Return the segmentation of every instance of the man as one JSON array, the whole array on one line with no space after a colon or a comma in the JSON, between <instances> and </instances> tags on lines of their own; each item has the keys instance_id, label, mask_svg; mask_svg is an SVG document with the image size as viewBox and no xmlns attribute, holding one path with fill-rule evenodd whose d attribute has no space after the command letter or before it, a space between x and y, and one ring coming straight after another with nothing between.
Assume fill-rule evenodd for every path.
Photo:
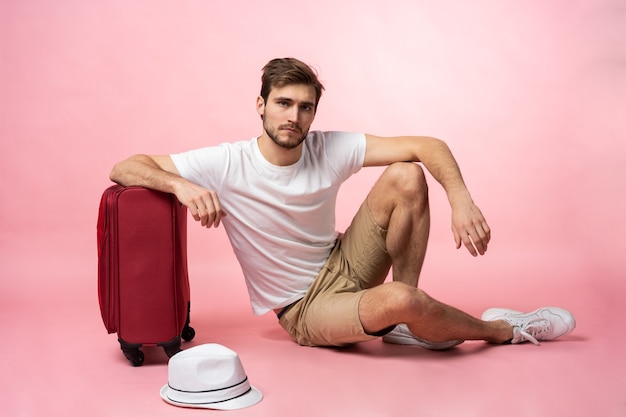
<instances>
[{"instance_id":1,"label":"man","mask_svg":"<svg viewBox=\"0 0 626 417\"><path fill-rule=\"evenodd\" d=\"M489 309L480 320L432 298L417 287L426 249L430 225L427 187L423 165L447 192L452 212L452 229L457 248L463 246L474 256L485 254L490 238L490 229L463 182L459 168L446 144L438 139L426 137L388 137L340 132L309 132L323 89L314 71L298 59L272 59L263 69L261 93L255 105L263 125L263 134L250 140L220 145L172 155L136 155L117 164L111 172L111 179L119 184L141 186L175 194L202 226L217 227L223 223L244 274L254 314L275 311L281 325L298 344L313 346L341 346L382 336L385 342L416 345L433 350L447 349L467 340L483 340L494 343L515 343L553 339L573 331L576 322L569 312L553 307L539 309L527 314L507 309ZM388 166L371 190L344 234L335 232L335 202L339 185L363 166ZM393 281L384 282L392 265Z\"/></svg>"}]
</instances>

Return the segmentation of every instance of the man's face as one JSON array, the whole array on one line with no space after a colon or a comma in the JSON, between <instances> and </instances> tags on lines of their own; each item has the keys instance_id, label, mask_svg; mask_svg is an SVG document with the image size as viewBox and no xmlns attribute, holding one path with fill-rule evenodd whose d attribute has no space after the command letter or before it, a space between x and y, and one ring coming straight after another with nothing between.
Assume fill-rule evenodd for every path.
<instances>
[{"instance_id":1,"label":"man's face","mask_svg":"<svg viewBox=\"0 0 626 417\"><path fill-rule=\"evenodd\" d=\"M314 87L301 84L293 84L271 90L266 103L261 96L257 100L257 112L263 117L263 127L265 131L275 144L286 149L292 149L298 147L304 140L314 119L315 113L315 103L316 95Z\"/></svg>"}]
</instances>

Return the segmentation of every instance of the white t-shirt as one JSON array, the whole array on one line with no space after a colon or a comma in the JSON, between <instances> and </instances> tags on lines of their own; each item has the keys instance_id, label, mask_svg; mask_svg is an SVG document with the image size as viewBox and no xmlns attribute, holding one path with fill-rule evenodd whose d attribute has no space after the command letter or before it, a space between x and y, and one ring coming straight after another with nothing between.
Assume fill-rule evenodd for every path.
<instances>
[{"instance_id":1,"label":"white t-shirt","mask_svg":"<svg viewBox=\"0 0 626 417\"><path fill-rule=\"evenodd\" d=\"M294 302L303 296L324 264L337 237L335 229L335 207L337 194L341 183L362 168L365 154L365 134L355 133L314 131L307 134L301 158L291 166L274 166L265 159L258 148L257 139L224 144L171 155L174 164L183 177L205 188L216 191L223 208L228 214L222 221L245 277L253 313L259 315Z\"/></svg>"}]
</instances>

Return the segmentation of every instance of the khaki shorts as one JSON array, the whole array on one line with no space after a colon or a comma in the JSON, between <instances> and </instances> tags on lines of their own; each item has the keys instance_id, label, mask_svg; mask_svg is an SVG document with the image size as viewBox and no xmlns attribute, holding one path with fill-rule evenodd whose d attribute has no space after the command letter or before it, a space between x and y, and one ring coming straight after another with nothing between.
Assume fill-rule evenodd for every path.
<instances>
[{"instance_id":1,"label":"khaki shorts","mask_svg":"<svg viewBox=\"0 0 626 417\"><path fill-rule=\"evenodd\" d=\"M387 333L391 328L373 335L365 332L361 323L358 309L360 299L366 289L380 285L384 282L391 267L391 260L386 248L386 230L376 225L365 201L360 208L346 232L339 238L327 261L303 298L282 311L279 323L298 344L309 346L342 346L373 339Z\"/></svg>"}]
</instances>

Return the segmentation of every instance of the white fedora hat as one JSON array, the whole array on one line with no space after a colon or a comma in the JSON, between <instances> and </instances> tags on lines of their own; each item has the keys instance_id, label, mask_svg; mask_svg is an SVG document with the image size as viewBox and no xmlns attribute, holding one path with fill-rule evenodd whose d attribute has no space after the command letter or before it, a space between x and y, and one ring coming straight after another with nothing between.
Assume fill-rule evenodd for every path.
<instances>
[{"instance_id":1,"label":"white fedora hat","mask_svg":"<svg viewBox=\"0 0 626 417\"><path fill-rule=\"evenodd\" d=\"M262 393L256 388L250 385L246 374L239 358L235 352L219 344L204 344L184 350L171 357L168 363L168 382L160 391L161 398L170 404L183 407L231 410L249 407L261 401L263 397Z\"/></svg>"}]
</instances>

